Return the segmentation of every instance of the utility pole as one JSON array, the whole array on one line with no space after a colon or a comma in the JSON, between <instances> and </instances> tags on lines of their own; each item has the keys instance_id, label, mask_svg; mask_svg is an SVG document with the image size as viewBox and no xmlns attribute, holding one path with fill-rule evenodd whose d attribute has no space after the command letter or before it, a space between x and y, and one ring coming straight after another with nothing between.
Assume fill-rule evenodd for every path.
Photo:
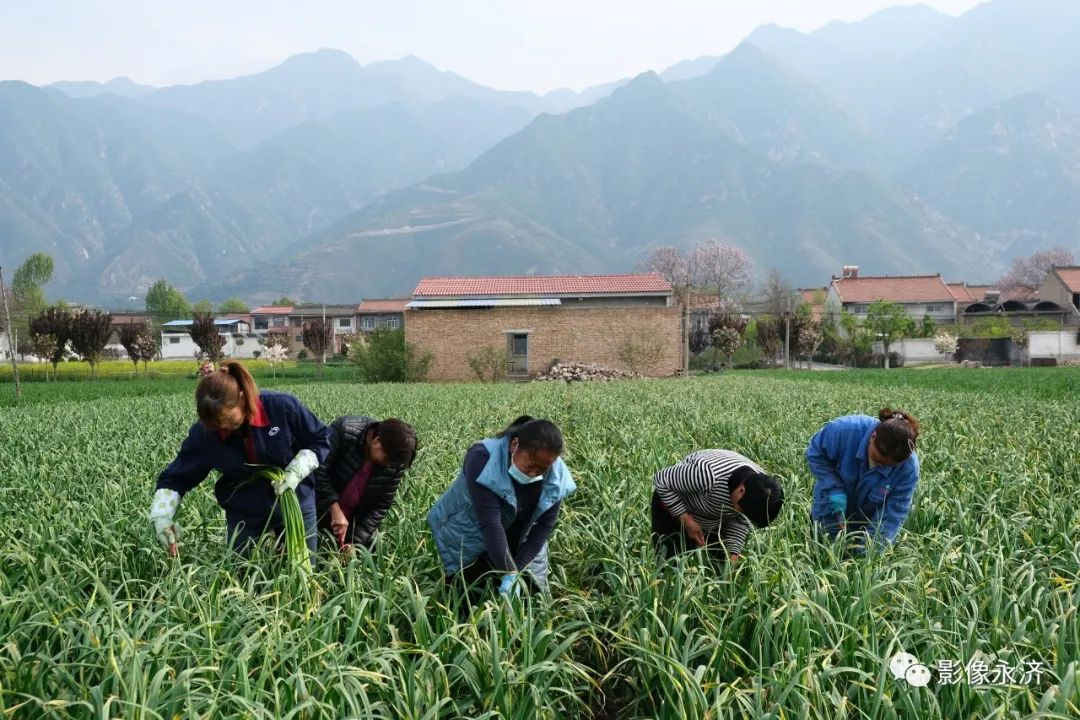
<instances>
[{"instance_id":1,"label":"utility pole","mask_svg":"<svg viewBox=\"0 0 1080 720\"><path fill-rule=\"evenodd\" d=\"M784 365L786 370L791 370L790 353L791 305L791 298L790 294L785 294L785 310L784 310L785 324Z\"/></svg>"},{"instance_id":2,"label":"utility pole","mask_svg":"<svg viewBox=\"0 0 1080 720\"><path fill-rule=\"evenodd\" d=\"M15 357L15 347L12 343L12 339L14 331L11 321L10 311L7 300L7 296L2 274L2 267L0 267L0 295L3 299L4 310L5 312L8 346L13 372L13 378L15 386L16 399L21 398L21 387L17 363Z\"/></svg>"}]
</instances>

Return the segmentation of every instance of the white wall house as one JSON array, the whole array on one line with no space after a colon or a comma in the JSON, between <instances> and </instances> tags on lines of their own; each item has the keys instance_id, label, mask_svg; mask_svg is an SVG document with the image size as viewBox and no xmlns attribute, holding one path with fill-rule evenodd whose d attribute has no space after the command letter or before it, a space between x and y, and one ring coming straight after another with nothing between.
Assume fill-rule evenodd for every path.
<instances>
[{"instance_id":1,"label":"white wall house","mask_svg":"<svg viewBox=\"0 0 1080 720\"><path fill-rule=\"evenodd\" d=\"M253 358L255 352L262 350L258 336L251 331L250 325L246 320L235 318L221 318L214 321L227 341L221 350L226 358ZM161 341L161 359L177 359L194 360L199 353L199 349L192 339L188 331L191 325L192 320L177 320L162 324Z\"/></svg>"}]
</instances>

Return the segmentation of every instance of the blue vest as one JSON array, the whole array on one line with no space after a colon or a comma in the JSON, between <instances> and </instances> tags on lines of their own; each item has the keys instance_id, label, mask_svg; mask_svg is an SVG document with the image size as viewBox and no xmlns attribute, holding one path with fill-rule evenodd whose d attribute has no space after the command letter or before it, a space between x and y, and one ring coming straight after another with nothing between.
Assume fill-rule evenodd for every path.
<instances>
[{"instance_id":1,"label":"blue vest","mask_svg":"<svg viewBox=\"0 0 1080 720\"><path fill-rule=\"evenodd\" d=\"M436 502L426 517L446 573L454 574L477 559L485 550L484 538L469 493L463 469L459 469L456 480ZM517 513L515 488L509 474L509 438L487 438L481 442L489 453L489 460L475 482L492 491L501 499L503 527L509 527L515 520ZM522 541L526 538L540 516L575 490L576 486L569 470L562 459L558 458L544 475L543 484L536 508L521 535ZM529 566L530 571L541 586L546 585L547 563L546 546Z\"/></svg>"}]
</instances>

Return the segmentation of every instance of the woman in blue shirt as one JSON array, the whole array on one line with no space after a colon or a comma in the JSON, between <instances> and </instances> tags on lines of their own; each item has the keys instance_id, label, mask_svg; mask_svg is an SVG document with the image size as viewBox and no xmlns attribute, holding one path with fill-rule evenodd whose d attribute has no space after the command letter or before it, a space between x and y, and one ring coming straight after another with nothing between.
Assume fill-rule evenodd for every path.
<instances>
[{"instance_id":1,"label":"woman in blue shirt","mask_svg":"<svg viewBox=\"0 0 1080 720\"><path fill-rule=\"evenodd\" d=\"M310 475L330 453L329 429L294 396L277 392L259 391L250 373L238 362L232 359L199 381L195 395L199 421L191 426L177 456L159 476L149 516L159 539L172 556L177 552L178 525L173 518L183 495L200 484L213 469L221 474L213 489L219 505L226 511L227 536L236 551L244 554L263 533L282 534L283 522L276 496L288 489L295 490L303 513L309 548L314 552L316 543L315 490ZM249 464L275 465L286 469L281 482L252 481Z\"/></svg>"},{"instance_id":2,"label":"woman in blue shirt","mask_svg":"<svg viewBox=\"0 0 1080 720\"><path fill-rule=\"evenodd\" d=\"M497 436L479 442L470 447L455 481L437 501L428 514L428 521L449 582L460 577L469 587L486 578L499 582L499 594L519 593L518 574L527 570L532 583L542 590L547 588L547 543L558 518L562 500L577 488L562 458L563 438L558 427L550 421L522 416Z\"/></svg>"},{"instance_id":3,"label":"woman in blue shirt","mask_svg":"<svg viewBox=\"0 0 1080 720\"><path fill-rule=\"evenodd\" d=\"M864 551L867 539L872 538L882 546L893 544L909 512L919 476L919 462L915 450L921 427L917 419L907 412L884 408L876 418L863 415L845 416L829 422L812 439L806 454L811 471L815 478L811 518L830 539L845 531L852 539L852 551Z\"/></svg>"}]
</instances>

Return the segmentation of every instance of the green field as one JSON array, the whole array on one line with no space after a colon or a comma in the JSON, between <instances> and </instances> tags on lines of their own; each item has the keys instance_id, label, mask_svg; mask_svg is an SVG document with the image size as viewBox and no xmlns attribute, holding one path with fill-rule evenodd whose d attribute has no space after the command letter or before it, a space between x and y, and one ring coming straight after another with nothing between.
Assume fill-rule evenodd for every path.
<instances>
[{"instance_id":1,"label":"green field","mask_svg":"<svg viewBox=\"0 0 1080 720\"><path fill-rule=\"evenodd\" d=\"M191 380L28 384L23 402L12 405L10 384L0 384L0 712L10 717L492 718L1080 718L1080 467L1080 413L1075 400L1080 371L1063 369L828 373L738 373L697 379L585 385L357 385L339 380L282 383L326 420L347 412L402 417L416 425L422 447L374 555L320 566L321 606L309 619L294 577L275 576L267 560L237 580L209 481L186 498L177 518L183 530L181 560L168 560L144 519L157 472L171 459L193 416ZM553 594L513 604L493 600L476 608L466 624L451 610L424 516L452 479L466 447L525 411L560 423L579 490L569 499L552 542ZM884 554L851 561L812 541L808 517L811 482L802 453L821 423L847 412L873 412L883 405L901 406L923 419L922 480L898 547ZM737 449L785 478L789 502L777 526L751 536L745 561L730 571L693 554L659 566L647 543L651 473L702 446ZM1030 660L1044 664L1041 677L981 688L938 681L937 663L974 661L1015 668ZM929 687L916 688L890 675L886 660L902 648L936 671Z\"/></svg>"}]
</instances>

